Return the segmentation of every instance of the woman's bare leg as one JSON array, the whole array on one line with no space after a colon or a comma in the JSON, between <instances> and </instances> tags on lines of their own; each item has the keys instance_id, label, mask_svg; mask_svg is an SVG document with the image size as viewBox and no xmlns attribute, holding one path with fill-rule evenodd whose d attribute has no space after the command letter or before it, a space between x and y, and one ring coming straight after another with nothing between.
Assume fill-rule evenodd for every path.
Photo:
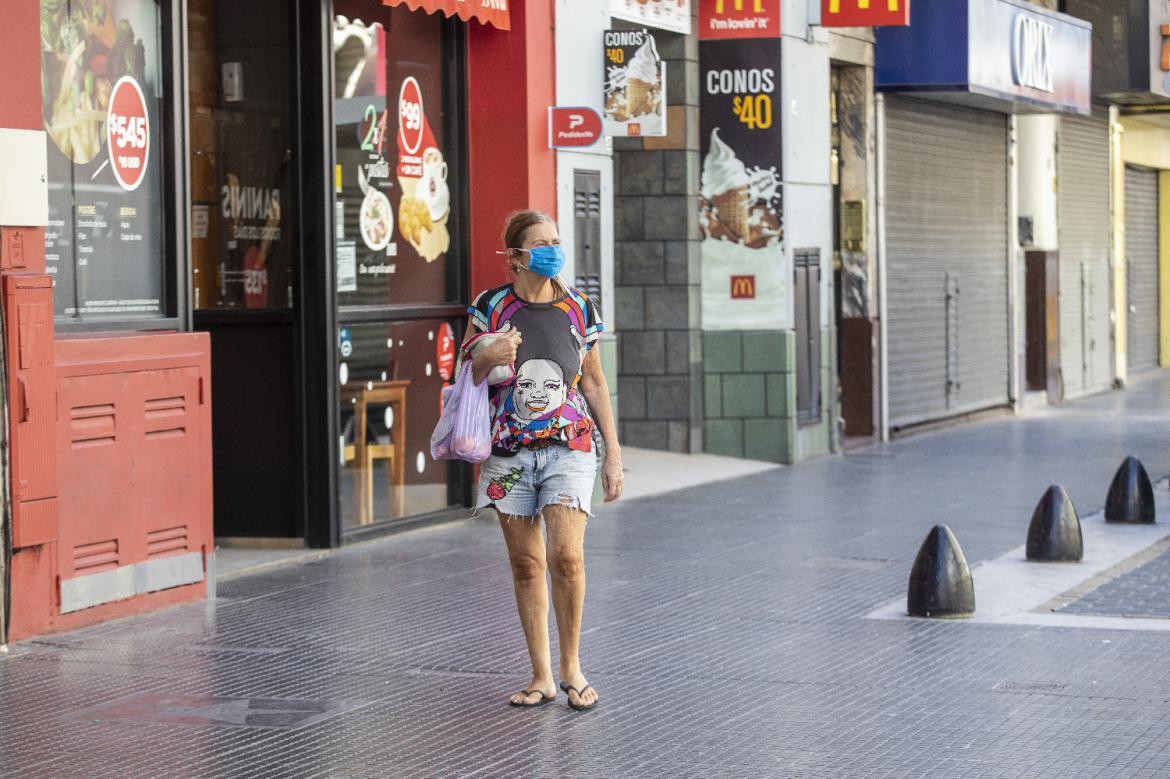
<instances>
[{"instance_id":1,"label":"woman's bare leg","mask_svg":"<svg viewBox=\"0 0 1170 779\"><path fill-rule=\"evenodd\" d=\"M517 607L527 643L533 674L532 679L524 690L539 690L549 697L555 695L556 687L552 673L548 624L549 603L546 576L547 567L544 540L539 520L499 514L500 523L507 546L513 577ZM526 696L521 692L512 696L511 702L533 704L541 699L536 693Z\"/></svg>"},{"instance_id":2,"label":"woman's bare leg","mask_svg":"<svg viewBox=\"0 0 1170 779\"><path fill-rule=\"evenodd\" d=\"M543 509L548 531L548 561L552 576L552 599L557 621L560 654L559 669L562 682L582 691L588 683L581 670L579 644L586 584L583 550L583 541L587 517L584 512L566 505L551 504ZM597 692L591 688L580 695L570 692L570 702L579 705L589 705L598 699Z\"/></svg>"}]
</instances>

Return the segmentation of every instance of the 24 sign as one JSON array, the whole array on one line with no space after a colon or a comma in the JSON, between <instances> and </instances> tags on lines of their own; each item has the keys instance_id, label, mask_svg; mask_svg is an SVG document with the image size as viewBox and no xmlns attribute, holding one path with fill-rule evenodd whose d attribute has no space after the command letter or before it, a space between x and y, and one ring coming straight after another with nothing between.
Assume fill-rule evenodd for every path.
<instances>
[{"instance_id":1,"label":"24 sign","mask_svg":"<svg viewBox=\"0 0 1170 779\"><path fill-rule=\"evenodd\" d=\"M821 0L821 24L825 27L883 26L906 26L910 25L909 12L910 0Z\"/></svg>"}]
</instances>

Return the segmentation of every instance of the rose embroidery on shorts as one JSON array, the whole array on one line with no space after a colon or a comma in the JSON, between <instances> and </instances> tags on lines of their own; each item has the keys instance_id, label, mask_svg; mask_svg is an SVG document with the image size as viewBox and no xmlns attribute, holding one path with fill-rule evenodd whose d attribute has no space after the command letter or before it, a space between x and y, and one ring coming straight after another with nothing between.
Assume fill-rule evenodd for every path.
<instances>
[{"instance_id":1,"label":"rose embroidery on shorts","mask_svg":"<svg viewBox=\"0 0 1170 779\"><path fill-rule=\"evenodd\" d=\"M522 474L522 469L518 467L513 467L508 474L490 480L486 492L488 497L493 500L499 500L505 497L518 482Z\"/></svg>"}]
</instances>

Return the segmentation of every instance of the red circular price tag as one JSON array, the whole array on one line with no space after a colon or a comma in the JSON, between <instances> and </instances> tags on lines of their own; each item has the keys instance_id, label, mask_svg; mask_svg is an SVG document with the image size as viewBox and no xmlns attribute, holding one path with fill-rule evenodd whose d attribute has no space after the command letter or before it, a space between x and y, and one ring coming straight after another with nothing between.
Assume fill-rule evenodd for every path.
<instances>
[{"instance_id":1,"label":"red circular price tag","mask_svg":"<svg viewBox=\"0 0 1170 779\"><path fill-rule=\"evenodd\" d=\"M436 347L437 351L437 364L440 377L446 382L451 379L455 363L455 339L451 326L447 323L443 323L439 329Z\"/></svg>"},{"instance_id":2,"label":"red circular price tag","mask_svg":"<svg viewBox=\"0 0 1170 779\"><path fill-rule=\"evenodd\" d=\"M129 76L124 76L116 82L112 90L108 108L107 123L108 148L111 168L120 186L127 191L135 190L142 182L147 168L150 136L145 97L137 81Z\"/></svg>"},{"instance_id":3,"label":"red circular price tag","mask_svg":"<svg viewBox=\"0 0 1170 779\"><path fill-rule=\"evenodd\" d=\"M422 143L423 137L423 105L420 86L414 77L407 77L401 86L399 98L399 140L406 153L413 154L417 153Z\"/></svg>"}]
</instances>

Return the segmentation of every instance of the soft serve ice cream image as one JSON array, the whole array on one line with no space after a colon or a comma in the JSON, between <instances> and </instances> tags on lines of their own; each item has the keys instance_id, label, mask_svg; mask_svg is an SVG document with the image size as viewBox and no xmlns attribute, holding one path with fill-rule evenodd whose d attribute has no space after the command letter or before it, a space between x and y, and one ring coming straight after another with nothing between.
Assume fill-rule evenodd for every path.
<instances>
[{"instance_id":1,"label":"soft serve ice cream image","mask_svg":"<svg viewBox=\"0 0 1170 779\"><path fill-rule=\"evenodd\" d=\"M761 246L780 236L780 220L777 205L781 182L777 170L756 168L749 170L730 147L719 136L719 128L714 128L711 134L709 148L704 160L701 174L700 191L703 201L701 221L707 237L741 243L754 248Z\"/></svg>"},{"instance_id":2,"label":"soft serve ice cream image","mask_svg":"<svg viewBox=\"0 0 1170 779\"><path fill-rule=\"evenodd\" d=\"M658 112L661 103L660 62L652 36L646 36L646 40L637 50L626 68L626 103L629 116L634 117L645 114Z\"/></svg>"}]
</instances>

